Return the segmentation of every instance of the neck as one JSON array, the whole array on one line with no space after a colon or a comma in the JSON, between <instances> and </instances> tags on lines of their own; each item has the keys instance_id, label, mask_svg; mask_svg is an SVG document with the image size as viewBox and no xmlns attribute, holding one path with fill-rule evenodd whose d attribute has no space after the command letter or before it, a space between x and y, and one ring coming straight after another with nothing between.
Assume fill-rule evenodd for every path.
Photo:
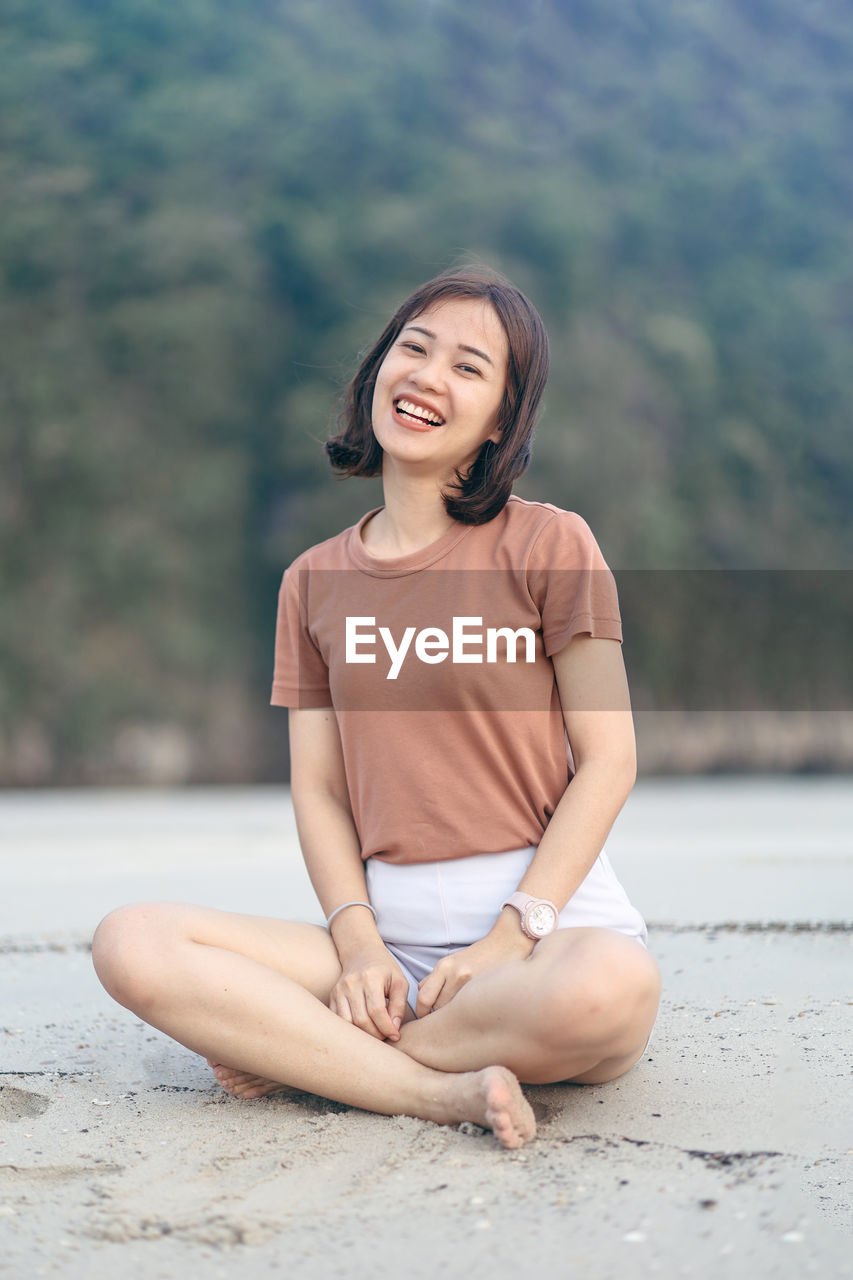
<instances>
[{"instance_id":1,"label":"neck","mask_svg":"<svg viewBox=\"0 0 853 1280\"><path fill-rule=\"evenodd\" d=\"M389 556L402 556L419 550L440 538L456 523L447 513L441 493L441 488L432 477L417 478L407 477L404 482L387 468L383 472L384 509L373 518L365 530L365 544L373 554Z\"/></svg>"}]
</instances>

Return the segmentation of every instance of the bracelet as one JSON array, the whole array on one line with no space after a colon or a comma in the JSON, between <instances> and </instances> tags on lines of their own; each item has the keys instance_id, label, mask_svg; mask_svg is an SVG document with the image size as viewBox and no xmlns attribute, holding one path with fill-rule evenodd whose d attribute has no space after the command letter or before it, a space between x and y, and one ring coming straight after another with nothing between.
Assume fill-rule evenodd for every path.
<instances>
[{"instance_id":1,"label":"bracelet","mask_svg":"<svg viewBox=\"0 0 853 1280\"><path fill-rule=\"evenodd\" d=\"M327 929L337 914L347 908L356 905L363 906L370 910L375 920L376 912L370 903L362 901L351 901L343 904L335 909L326 920Z\"/></svg>"}]
</instances>

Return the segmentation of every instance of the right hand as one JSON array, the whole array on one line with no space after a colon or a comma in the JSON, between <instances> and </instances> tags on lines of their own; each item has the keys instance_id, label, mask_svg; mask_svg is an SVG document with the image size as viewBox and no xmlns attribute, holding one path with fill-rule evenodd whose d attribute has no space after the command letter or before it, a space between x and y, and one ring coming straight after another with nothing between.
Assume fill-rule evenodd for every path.
<instances>
[{"instance_id":1,"label":"right hand","mask_svg":"<svg viewBox=\"0 0 853 1280\"><path fill-rule=\"evenodd\" d=\"M332 1011L380 1040L398 1041L400 1037L399 1030L407 1007L408 981L394 958L384 945L365 947L354 954L348 955L340 977L331 992L329 1006Z\"/></svg>"}]
</instances>

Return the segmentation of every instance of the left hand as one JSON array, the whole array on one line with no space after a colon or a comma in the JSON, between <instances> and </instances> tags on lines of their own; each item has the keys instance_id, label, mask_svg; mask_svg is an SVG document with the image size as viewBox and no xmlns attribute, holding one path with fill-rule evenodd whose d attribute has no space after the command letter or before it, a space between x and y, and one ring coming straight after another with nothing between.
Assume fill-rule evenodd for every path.
<instances>
[{"instance_id":1,"label":"left hand","mask_svg":"<svg viewBox=\"0 0 853 1280\"><path fill-rule=\"evenodd\" d=\"M419 1018L445 1005L474 977L509 961L527 958L535 944L523 934L516 923L514 929L495 929L478 941L443 958L428 976L420 981L415 1013Z\"/></svg>"}]
</instances>

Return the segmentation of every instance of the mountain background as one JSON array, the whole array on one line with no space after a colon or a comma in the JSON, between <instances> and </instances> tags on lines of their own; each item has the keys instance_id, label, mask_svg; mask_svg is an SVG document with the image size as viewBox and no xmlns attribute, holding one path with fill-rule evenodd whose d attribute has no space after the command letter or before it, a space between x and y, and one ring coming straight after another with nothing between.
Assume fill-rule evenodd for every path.
<instances>
[{"instance_id":1,"label":"mountain background","mask_svg":"<svg viewBox=\"0 0 853 1280\"><path fill-rule=\"evenodd\" d=\"M530 470L516 491L582 512L619 579L645 771L851 768L853 751L849 649L853 552L853 199L853 8L843 0L419 0L63 0L5 0L0 38L0 785L275 781L286 776L285 714L267 707L277 587L289 560L382 501L377 481L334 480L321 453L342 387L394 307L420 282L448 266L478 259L508 274L539 306L551 334L553 370ZM762 619L742 630L758 597Z\"/></svg>"}]
</instances>

